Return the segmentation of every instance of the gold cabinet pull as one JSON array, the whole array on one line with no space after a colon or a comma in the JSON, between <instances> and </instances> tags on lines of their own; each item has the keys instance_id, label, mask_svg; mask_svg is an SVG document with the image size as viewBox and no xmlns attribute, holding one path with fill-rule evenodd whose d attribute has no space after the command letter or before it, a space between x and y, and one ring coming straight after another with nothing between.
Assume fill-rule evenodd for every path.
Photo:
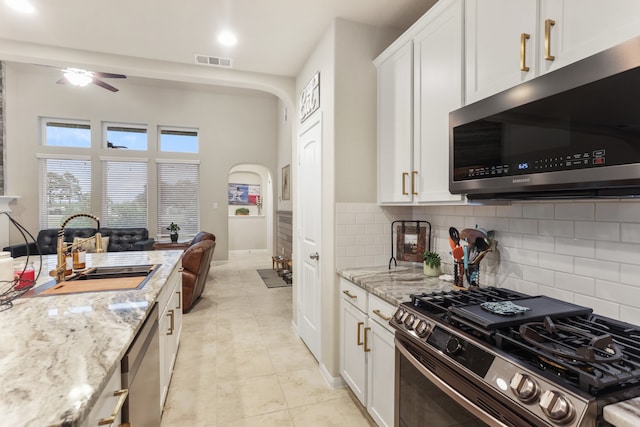
<instances>
[{"instance_id":1,"label":"gold cabinet pull","mask_svg":"<svg viewBox=\"0 0 640 427\"><path fill-rule=\"evenodd\" d=\"M545 37L544 35L545 41L545 60L552 61L555 59L555 56L551 55L551 27L555 25L555 20L550 19L546 19L545 22Z\"/></svg>"},{"instance_id":2,"label":"gold cabinet pull","mask_svg":"<svg viewBox=\"0 0 640 427\"><path fill-rule=\"evenodd\" d=\"M525 33L521 33L520 54L520 70L523 71L527 72L531 69L526 65L526 42L529 38L530 40L530 35Z\"/></svg>"},{"instance_id":3,"label":"gold cabinet pull","mask_svg":"<svg viewBox=\"0 0 640 427\"><path fill-rule=\"evenodd\" d=\"M175 310L172 309L168 310L167 316L170 316L170 325L169 330L167 334L168 336L173 334L174 330L174 311Z\"/></svg>"},{"instance_id":4,"label":"gold cabinet pull","mask_svg":"<svg viewBox=\"0 0 640 427\"><path fill-rule=\"evenodd\" d=\"M384 320L387 321L391 320L391 317L386 317L388 316L383 315L379 309L376 309L372 312Z\"/></svg>"},{"instance_id":5,"label":"gold cabinet pull","mask_svg":"<svg viewBox=\"0 0 640 427\"><path fill-rule=\"evenodd\" d=\"M358 322L357 325L357 344L358 346L363 345L363 343L361 335L361 327L364 326L364 322Z\"/></svg>"},{"instance_id":6,"label":"gold cabinet pull","mask_svg":"<svg viewBox=\"0 0 640 427\"><path fill-rule=\"evenodd\" d=\"M364 327L364 353L369 352L372 350L369 348L368 347L367 332L371 330L371 328L370 327L366 327L365 329Z\"/></svg>"},{"instance_id":7,"label":"gold cabinet pull","mask_svg":"<svg viewBox=\"0 0 640 427\"><path fill-rule=\"evenodd\" d=\"M112 412L111 416L98 420L98 426L109 425L113 424L118 414L121 410L127 398L129 391L128 389L122 389L114 392L113 396L120 396Z\"/></svg>"},{"instance_id":8,"label":"gold cabinet pull","mask_svg":"<svg viewBox=\"0 0 640 427\"><path fill-rule=\"evenodd\" d=\"M407 172L403 172L402 175L402 195L408 195L407 191L406 190L406 179L408 175L408 173Z\"/></svg>"},{"instance_id":9,"label":"gold cabinet pull","mask_svg":"<svg viewBox=\"0 0 640 427\"><path fill-rule=\"evenodd\" d=\"M348 297L353 299L357 299L357 295L353 295L347 290L343 290L343 294L347 295Z\"/></svg>"},{"instance_id":10,"label":"gold cabinet pull","mask_svg":"<svg viewBox=\"0 0 640 427\"><path fill-rule=\"evenodd\" d=\"M415 190L415 178L418 173L417 171L412 171L411 174L412 175L411 180L412 195L416 195L418 194Z\"/></svg>"},{"instance_id":11,"label":"gold cabinet pull","mask_svg":"<svg viewBox=\"0 0 640 427\"><path fill-rule=\"evenodd\" d=\"M177 305L176 309L181 309L181 301L182 303L181 291L176 291L176 292L178 295L178 307Z\"/></svg>"}]
</instances>

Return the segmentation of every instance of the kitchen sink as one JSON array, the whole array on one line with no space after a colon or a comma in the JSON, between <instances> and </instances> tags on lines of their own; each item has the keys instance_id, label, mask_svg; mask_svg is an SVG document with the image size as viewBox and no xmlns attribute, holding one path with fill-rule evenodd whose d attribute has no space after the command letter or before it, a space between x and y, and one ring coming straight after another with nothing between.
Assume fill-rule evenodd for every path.
<instances>
[{"instance_id":1,"label":"kitchen sink","mask_svg":"<svg viewBox=\"0 0 640 427\"><path fill-rule=\"evenodd\" d=\"M94 267L75 273L64 281L58 282L54 279L28 292L24 297L46 296L93 292L138 290L143 288L156 270L159 264L146 264L144 265L122 266L112 266Z\"/></svg>"},{"instance_id":2,"label":"kitchen sink","mask_svg":"<svg viewBox=\"0 0 640 427\"><path fill-rule=\"evenodd\" d=\"M114 279L128 277L142 277L150 275L154 270L156 266L155 264L148 265L122 266L107 266L90 268L76 274L66 281L83 280L108 279Z\"/></svg>"}]
</instances>

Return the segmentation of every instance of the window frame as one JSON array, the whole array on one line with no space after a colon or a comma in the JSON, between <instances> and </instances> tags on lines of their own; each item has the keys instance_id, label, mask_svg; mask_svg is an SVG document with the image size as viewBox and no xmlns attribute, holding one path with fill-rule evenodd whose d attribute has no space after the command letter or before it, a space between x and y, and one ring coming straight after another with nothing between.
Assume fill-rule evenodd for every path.
<instances>
[{"instance_id":1,"label":"window frame","mask_svg":"<svg viewBox=\"0 0 640 427\"><path fill-rule=\"evenodd\" d=\"M200 135L199 128L184 127L174 126L169 126L159 125L157 128L157 152L159 153L166 154L170 153L172 154L176 153L190 155L196 155L200 153ZM176 132L195 133L196 139L196 151L170 151L162 149L162 139L163 131Z\"/></svg>"},{"instance_id":2,"label":"window frame","mask_svg":"<svg viewBox=\"0 0 640 427\"><path fill-rule=\"evenodd\" d=\"M58 118L46 116L39 116L40 126L40 146L45 147L50 147L58 149L76 149L87 150L92 148L93 128L90 120L80 119L74 119ZM88 146L58 145L51 145L47 143L48 139L48 123L56 123L80 126L88 126L89 134L89 142Z\"/></svg>"},{"instance_id":3,"label":"window frame","mask_svg":"<svg viewBox=\"0 0 640 427\"><path fill-rule=\"evenodd\" d=\"M103 121L102 124L101 136L102 140L102 148L108 150L114 150L114 148L108 147L108 137L109 127L110 127L144 131L139 133L144 133L146 136L146 145L144 149L130 148L124 149L128 152L149 152L149 127L147 124L133 123L128 123L107 121Z\"/></svg>"}]
</instances>

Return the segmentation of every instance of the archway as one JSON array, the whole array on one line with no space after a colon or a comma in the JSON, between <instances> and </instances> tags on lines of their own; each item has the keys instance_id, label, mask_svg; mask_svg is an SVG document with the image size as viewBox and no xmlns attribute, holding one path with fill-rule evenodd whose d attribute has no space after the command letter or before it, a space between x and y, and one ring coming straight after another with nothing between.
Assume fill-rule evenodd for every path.
<instances>
[{"instance_id":1,"label":"archway","mask_svg":"<svg viewBox=\"0 0 640 427\"><path fill-rule=\"evenodd\" d=\"M258 252L273 253L274 193L272 175L265 166L253 164L241 164L235 166L229 171L228 184L228 213L229 219L228 224L229 252L243 253Z\"/></svg>"}]
</instances>

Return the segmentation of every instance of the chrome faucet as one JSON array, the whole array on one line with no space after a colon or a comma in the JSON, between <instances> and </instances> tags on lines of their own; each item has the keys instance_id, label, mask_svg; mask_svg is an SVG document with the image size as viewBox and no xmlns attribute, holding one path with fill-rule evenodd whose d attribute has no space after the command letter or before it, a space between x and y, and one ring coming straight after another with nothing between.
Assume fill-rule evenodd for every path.
<instances>
[{"instance_id":1,"label":"chrome faucet","mask_svg":"<svg viewBox=\"0 0 640 427\"><path fill-rule=\"evenodd\" d=\"M55 276L56 282L60 282L66 280L65 276L66 264L65 255L67 251L79 246L88 241L95 239L96 252L104 252L102 246L101 233L97 231L94 236L84 239L82 239L75 243L67 244L64 240L64 231L69 221L78 217L87 217L96 221L98 231L100 228L100 221L98 217L87 213L79 213L70 216L63 222L58 232L57 245L57 264L56 269L50 271L50 276Z\"/></svg>"}]
</instances>

